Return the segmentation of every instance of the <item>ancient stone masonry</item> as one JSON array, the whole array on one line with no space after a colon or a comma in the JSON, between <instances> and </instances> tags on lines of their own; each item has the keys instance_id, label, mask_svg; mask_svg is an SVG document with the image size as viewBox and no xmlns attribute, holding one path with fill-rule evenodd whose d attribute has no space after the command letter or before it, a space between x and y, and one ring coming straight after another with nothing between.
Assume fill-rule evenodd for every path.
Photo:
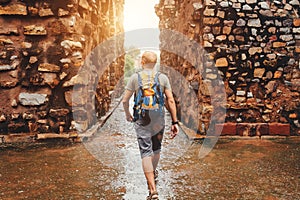
<instances>
[{"instance_id":1,"label":"ancient stone masonry","mask_svg":"<svg viewBox=\"0 0 300 200\"><path fill-rule=\"evenodd\" d=\"M184 59L165 51L161 55L161 59L164 64L173 67L185 76L198 96L201 106L198 132L205 133L209 125L212 111L226 108L226 125L223 129L223 134L244 135L263 135L267 134L300 135L300 71L299 67L300 37L300 4L298 0L285 0L281 1L271 0L267 1L257 0L193 0L173 1L161 0L156 9L157 14L160 18L160 28L175 30L184 34L189 38L196 41L203 46L206 52L202 57L202 63L198 66L186 65ZM219 78L223 81L226 92L226 105L211 107L209 88L213 88ZM193 112L187 108L182 108L185 114L183 121L188 122ZM220 130L217 117L213 123L217 124L215 130ZM162 46L165 38L161 38ZM188 47L185 52L189 53Z\"/></svg>"},{"instance_id":2,"label":"ancient stone masonry","mask_svg":"<svg viewBox=\"0 0 300 200\"><path fill-rule=\"evenodd\" d=\"M92 50L92 49L108 38L123 31L122 27L123 21L122 15L123 7L123 0L107 0L97 1L89 0L43 1L21 0L1 0L0 5L0 95L1 99L0 106L0 133L2 141L11 138L5 136L11 133L27 134L42 133L67 133L73 131L75 125L82 130L87 130L94 122L94 118L85 112L88 107L97 108L96 117L103 116L108 109L110 101L109 91L117 84L118 79L123 75L123 58L116 59L104 72L102 76L98 78L97 73L76 74ZM87 96L76 96L76 106L72 102L72 94L74 89L84 91ZM75 112L80 117L81 121L75 124L72 117ZM88 82L96 82L96 93L93 88L88 88ZM114 47L123 48L123 43L116 43ZM91 65L98 67L96 61L90 61ZM74 85L78 86L73 89Z\"/></svg>"}]
</instances>

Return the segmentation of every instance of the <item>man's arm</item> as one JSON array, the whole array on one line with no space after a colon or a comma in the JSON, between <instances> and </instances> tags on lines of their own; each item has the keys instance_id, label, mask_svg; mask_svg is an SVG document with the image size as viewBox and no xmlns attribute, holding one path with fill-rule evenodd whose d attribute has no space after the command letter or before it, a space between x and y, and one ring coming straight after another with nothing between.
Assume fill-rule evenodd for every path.
<instances>
[{"instance_id":1,"label":"man's arm","mask_svg":"<svg viewBox=\"0 0 300 200\"><path fill-rule=\"evenodd\" d=\"M178 122L177 115L176 106L174 98L171 90L167 89L165 89L165 93L166 97L169 110L171 114L172 122L171 130L172 132L171 138L173 138L177 135L179 131L178 124L173 124L173 122Z\"/></svg>"},{"instance_id":2,"label":"man's arm","mask_svg":"<svg viewBox=\"0 0 300 200\"><path fill-rule=\"evenodd\" d=\"M177 121L177 117L176 106L174 98L171 90L167 89L165 89L165 93L167 102L168 105L167 105L171 114L171 117L173 122Z\"/></svg>"},{"instance_id":3,"label":"man's arm","mask_svg":"<svg viewBox=\"0 0 300 200\"><path fill-rule=\"evenodd\" d=\"M133 118L129 110L129 101L131 97L134 92L129 90L126 90L122 101L124 110L125 111L126 119L127 121L132 122L133 120Z\"/></svg>"}]
</instances>

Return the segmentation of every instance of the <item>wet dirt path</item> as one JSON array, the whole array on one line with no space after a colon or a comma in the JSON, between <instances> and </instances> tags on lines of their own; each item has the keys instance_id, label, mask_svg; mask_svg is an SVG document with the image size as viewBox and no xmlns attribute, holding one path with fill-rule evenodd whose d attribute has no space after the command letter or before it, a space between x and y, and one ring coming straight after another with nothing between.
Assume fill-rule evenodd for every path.
<instances>
[{"instance_id":1,"label":"wet dirt path","mask_svg":"<svg viewBox=\"0 0 300 200\"><path fill-rule=\"evenodd\" d=\"M36 147L1 149L0 154L0 199L83 199L117 199L140 200L146 199L147 193L147 188L141 166L138 148L132 124L124 121L122 108L118 107L103 128L100 129L93 139L80 144L73 144L63 143L43 145ZM201 144L189 142L182 132L175 140L170 140L165 135L161 161L159 165L159 177L157 185L161 200L182 199L222 199L226 200L233 199L293 200L300 199L300 147L299 140L276 140L272 141L262 140L219 140L212 152L202 160L198 158L199 151Z\"/></svg>"}]
</instances>

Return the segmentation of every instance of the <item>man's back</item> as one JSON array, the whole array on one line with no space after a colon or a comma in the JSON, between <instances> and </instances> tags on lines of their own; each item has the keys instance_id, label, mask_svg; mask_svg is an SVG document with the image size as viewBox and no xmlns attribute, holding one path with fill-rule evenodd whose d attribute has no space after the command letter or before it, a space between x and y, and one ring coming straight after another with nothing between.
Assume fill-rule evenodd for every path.
<instances>
[{"instance_id":1,"label":"man's back","mask_svg":"<svg viewBox=\"0 0 300 200\"><path fill-rule=\"evenodd\" d=\"M129 81L126 86L125 89L128 90L133 91L136 93L138 92L139 86L138 77L138 73L142 73L146 74L147 77L148 75L148 81L146 78L145 84L148 84L153 81L150 79L152 78L154 74L154 77L156 73L159 73L158 79L163 92L166 88L167 89L171 90L171 86L168 77L164 74L160 72L158 72L153 69L143 69L142 71L135 73L130 77Z\"/></svg>"}]
</instances>

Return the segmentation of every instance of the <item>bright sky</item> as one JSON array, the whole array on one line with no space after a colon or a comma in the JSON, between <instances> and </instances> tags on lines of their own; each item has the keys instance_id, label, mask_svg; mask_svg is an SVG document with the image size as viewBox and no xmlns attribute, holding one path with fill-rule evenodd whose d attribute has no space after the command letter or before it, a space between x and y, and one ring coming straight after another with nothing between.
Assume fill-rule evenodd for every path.
<instances>
[{"instance_id":1,"label":"bright sky","mask_svg":"<svg viewBox=\"0 0 300 200\"><path fill-rule=\"evenodd\" d=\"M158 16L155 13L155 8L154 10L155 5L159 3L159 0L125 0L124 11L124 20L125 42L125 47L133 46L141 48L145 47L152 47L158 49L159 43L159 32L158 28L159 20ZM151 28L154 30L148 30L144 28Z\"/></svg>"},{"instance_id":2,"label":"bright sky","mask_svg":"<svg viewBox=\"0 0 300 200\"><path fill-rule=\"evenodd\" d=\"M125 0L124 13L124 26L125 32L137 29L146 28L158 28L158 25L159 19L155 12L154 6L159 3L159 0Z\"/></svg>"}]
</instances>

